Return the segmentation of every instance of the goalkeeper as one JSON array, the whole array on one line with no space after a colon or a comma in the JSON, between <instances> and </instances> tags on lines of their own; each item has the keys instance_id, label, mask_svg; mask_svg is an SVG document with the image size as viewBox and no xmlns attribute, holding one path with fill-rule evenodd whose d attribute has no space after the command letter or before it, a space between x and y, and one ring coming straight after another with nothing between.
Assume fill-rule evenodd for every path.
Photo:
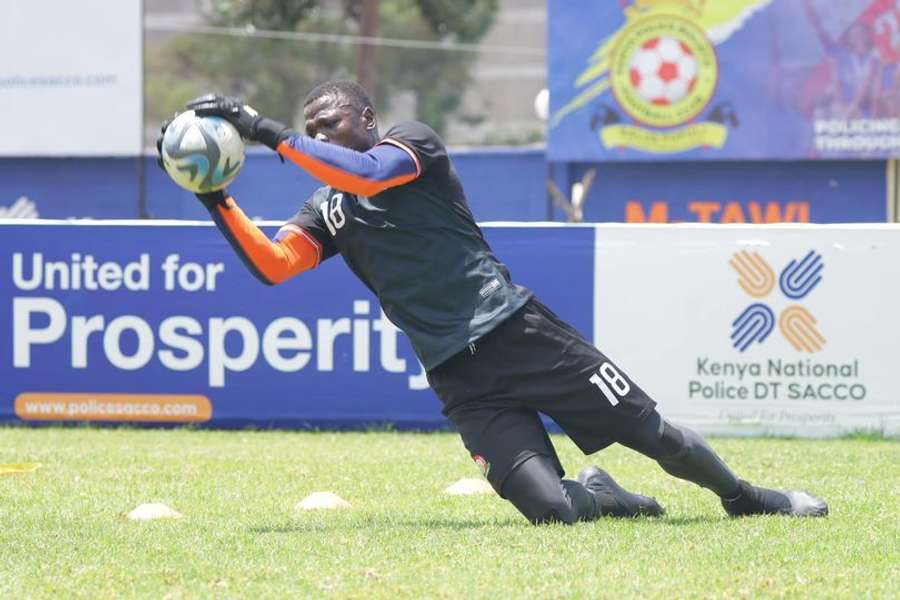
<instances>
[{"instance_id":1,"label":"goalkeeper","mask_svg":"<svg viewBox=\"0 0 900 600\"><path fill-rule=\"evenodd\" d=\"M513 283L505 265L492 253L470 211L462 187L440 137L422 122L404 122L379 135L375 110L365 91L356 82L330 81L313 88L304 101L305 136L259 114L236 98L208 94L187 105L199 115L217 115L233 123L245 139L265 144L324 183L269 241L226 191L197 195L223 234L253 275L268 285L280 283L338 254L378 298L387 317L407 334L450 421L456 426L468 450L498 494L511 502L531 523L584 521L606 516L661 515L664 511L655 499L625 491L604 470L590 466L574 480L563 479L565 473L538 414L550 415L586 455L617 442L652 458L667 472L717 493L728 515L777 514L814 517L827 514L826 503L804 492L765 489L739 479L696 432L665 420L655 408L656 403L617 366L527 290Z\"/></svg>"}]
</instances>

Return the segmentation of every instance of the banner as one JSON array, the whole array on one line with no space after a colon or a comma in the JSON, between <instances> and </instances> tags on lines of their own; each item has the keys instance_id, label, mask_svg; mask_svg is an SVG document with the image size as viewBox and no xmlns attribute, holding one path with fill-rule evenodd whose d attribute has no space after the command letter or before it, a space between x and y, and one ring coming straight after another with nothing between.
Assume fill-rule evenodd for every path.
<instances>
[{"instance_id":1,"label":"banner","mask_svg":"<svg viewBox=\"0 0 900 600\"><path fill-rule=\"evenodd\" d=\"M596 183L591 186L583 206L584 220L590 222L670 223L684 222L769 224L786 222L801 223L834 223L887 222L888 215L886 166L883 161L854 161L750 162L725 161L580 164L571 165L568 171L571 181L581 181L591 169L596 169Z\"/></svg>"},{"instance_id":2,"label":"banner","mask_svg":"<svg viewBox=\"0 0 900 600\"><path fill-rule=\"evenodd\" d=\"M552 161L881 158L900 155L900 2L893 0L659 0L550 0L548 41L550 105L548 156Z\"/></svg>"},{"instance_id":3,"label":"banner","mask_svg":"<svg viewBox=\"0 0 900 600\"><path fill-rule=\"evenodd\" d=\"M708 430L732 434L780 434L812 436L861 429L900 432L900 403L896 381L900 319L900 240L896 226L833 226L711 227L685 226L600 227L597 231L595 341L657 400L666 416Z\"/></svg>"},{"instance_id":4,"label":"banner","mask_svg":"<svg viewBox=\"0 0 900 600\"><path fill-rule=\"evenodd\" d=\"M192 193L177 186L165 172L157 166L155 152L151 155L135 157L0 158L0 218L36 218L55 219L74 218L119 219L147 217L161 219L208 219L208 214ZM494 220L538 221L547 219L548 208L545 187L546 170L544 149L495 149L485 150L452 150L451 155L455 168L465 188L470 205L478 220ZM277 221L289 218L308 197L322 184L293 164L283 164L275 153L268 150L248 149L245 166L229 189L239 200L245 211L254 218ZM516 177L497 177L498 173L515 172Z\"/></svg>"},{"instance_id":5,"label":"banner","mask_svg":"<svg viewBox=\"0 0 900 600\"><path fill-rule=\"evenodd\" d=\"M0 158L0 218L33 218L56 219L79 218L114 219L136 219L141 217L140 200L143 185L147 185L147 194L158 193L149 188L149 178L141 179L142 158L81 157L45 158ZM180 189L169 180L168 184L178 198ZM191 200L193 204L200 205L192 195L181 201ZM153 169L162 173L153 163Z\"/></svg>"},{"instance_id":6,"label":"banner","mask_svg":"<svg viewBox=\"0 0 900 600\"><path fill-rule=\"evenodd\" d=\"M389 422L399 427L436 428L447 424L405 337L382 315L376 300L337 257L280 285L268 287L252 278L213 225L192 223L72 223L0 221L0 301L4 304L0 333L0 421L35 423L91 421L277 427L356 427ZM709 432L819 436L861 429L900 433L900 400L896 394L897 334L900 329L900 229L896 226L714 226L710 225L572 226L485 225L485 235L516 281L530 288L562 318L591 339L659 402L661 413Z\"/></svg>"},{"instance_id":7,"label":"banner","mask_svg":"<svg viewBox=\"0 0 900 600\"><path fill-rule=\"evenodd\" d=\"M52 0L5 1L0 10L0 97L0 113L12 117L4 119L4 130L0 140L0 156L138 156L142 147L142 5L140 0L82 0L78 2L63 2Z\"/></svg>"},{"instance_id":8,"label":"banner","mask_svg":"<svg viewBox=\"0 0 900 600\"><path fill-rule=\"evenodd\" d=\"M610 222L657 223L682 221L740 223L804 222L823 223L858 222L885 222L888 218L886 163L882 161L859 161L745 162L698 162L573 164L557 171L560 190L568 190L591 170L596 168L596 184L591 186L582 208L585 222ZM134 158L0 159L0 218L124 218L205 219L208 214L192 194L176 186L155 163L155 157ZM494 152L452 154L454 163L464 185L473 214L481 221L542 221L548 218L543 152ZM299 169L280 163L274 153L261 154L249 153L245 169L229 189L251 217L276 221L288 218L320 184ZM515 172L515 177L496 177L497 172ZM559 210L556 218L563 221L567 216Z\"/></svg>"},{"instance_id":9,"label":"banner","mask_svg":"<svg viewBox=\"0 0 900 600\"><path fill-rule=\"evenodd\" d=\"M399 426L432 428L445 425L439 405L406 338L385 318L373 296L337 257L281 285L267 287L252 277L213 225L192 223L16 223L0 221L0 297L4 306L0 330L0 419L40 423L64 421L187 422L225 426L359 427L388 421ZM535 290L564 318L589 337L592 326L592 228L487 227L488 239L522 284Z\"/></svg>"}]
</instances>

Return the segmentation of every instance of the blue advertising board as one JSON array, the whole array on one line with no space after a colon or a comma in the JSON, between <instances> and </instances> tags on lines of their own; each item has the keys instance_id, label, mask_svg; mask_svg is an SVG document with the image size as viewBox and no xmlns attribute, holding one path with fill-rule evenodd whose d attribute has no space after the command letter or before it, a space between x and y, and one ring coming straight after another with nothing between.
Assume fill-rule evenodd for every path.
<instances>
[{"instance_id":1,"label":"blue advertising board","mask_svg":"<svg viewBox=\"0 0 900 600\"><path fill-rule=\"evenodd\" d=\"M477 219L482 221L505 220L546 220L547 204L544 183L546 175L545 155L543 148L495 148L489 149L452 151L452 158L454 166L465 188L470 205ZM248 152L246 165L229 188L249 215L262 219L287 220L315 190L322 184L292 163L282 163L275 154L267 150ZM155 157L146 157L147 211L152 218L173 219L207 219L205 211L195 200L192 194L177 187L155 163Z\"/></svg>"},{"instance_id":2,"label":"blue advertising board","mask_svg":"<svg viewBox=\"0 0 900 600\"><path fill-rule=\"evenodd\" d=\"M97 218L120 219L140 217L139 200L141 192L140 159L136 158L0 158L0 217L55 218Z\"/></svg>"},{"instance_id":3,"label":"blue advertising board","mask_svg":"<svg viewBox=\"0 0 900 600\"><path fill-rule=\"evenodd\" d=\"M81 218L104 218L207 219L208 215L192 194L178 187L156 164L156 157L151 155L138 158L0 158L0 217ZM477 218L483 221L515 220L544 221L549 214L544 183L546 175L544 148L524 148L499 148L452 151L454 165L466 189L470 205ZM321 184L295 165L282 163L271 151L250 150L244 169L230 188L249 215L260 219L287 220Z\"/></svg>"},{"instance_id":4,"label":"blue advertising board","mask_svg":"<svg viewBox=\"0 0 900 600\"><path fill-rule=\"evenodd\" d=\"M548 156L551 161L589 161L765 159L886 158L900 153L900 4L893 0L633 0L549 0L548 32L550 108Z\"/></svg>"},{"instance_id":5,"label":"blue advertising board","mask_svg":"<svg viewBox=\"0 0 900 600\"><path fill-rule=\"evenodd\" d=\"M17 225L6 220L0 224L0 298L5 305L0 330L0 421L81 421L192 422L217 426L354 427L390 421L401 427L438 428L446 423L407 340L382 314L376 300L337 257L279 286L267 287L251 277L214 226L196 223L141 224L57 223ZM588 337L593 329L593 229L588 227L486 227L486 236L519 283L531 287L553 309Z\"/></svg>"},{"instance_id":6,"label":"blue advertising board","mask_svg":"<svg viewBox=\"0 0 900 600\"><path fill-rule=\"evenodd\" d=\"M887 218L887 190L885 161L735 161L574 163L555 166L558 185L566 191L590 169L597 169L597 177L585 204L584 221L664 222L683 221L740 222L884 222ZM208 215L192 195L176 186L155 164L153 157L143 157L143 183L137 159L0 159L0 218L20 217L63 218L105 218L208 219ZM466 188L473 213L478 221L522 221L565 220L565 214L550 212L545 189L547 174L544 153L539 149L455 152L454 163ZM277 221L287 219L319 184L297 167L281 164L273 154L253 152L231 189L247 213L255 218Z\"/></svg>"},{"instance_id":7,"label":"blue advertising board","mask_svg":"<svg viewBox=\"0 0 900 600\"><path fill-rule=\"evenodd\" d=\"M596 177L583 206L584 220L590 222L667 223L684 222L737 223L763 224L784 222L803 223L882 222L887 220L887 182L885 164L878 161L726 162L623 163L573 164L567 167L569 182L580 181L590 169L596 169Z\"/></svg>"}]
</instances>

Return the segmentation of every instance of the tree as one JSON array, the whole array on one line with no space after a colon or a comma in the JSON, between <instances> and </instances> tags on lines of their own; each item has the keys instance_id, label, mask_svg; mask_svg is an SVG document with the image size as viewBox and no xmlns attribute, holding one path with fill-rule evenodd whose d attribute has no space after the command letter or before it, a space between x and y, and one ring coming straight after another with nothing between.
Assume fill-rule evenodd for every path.
<instances>
[{"instance_id":1,"label":"tree","mask_svg":"<svg viewBox=\"0 0 900 600\"><path fill-rule=\"evenodd\" d=\"M319 41L315 42L232 36L179 34L166 44L147 52L147 92L148 118L161 120L190 98L205 91L216 90L239 95L265 113L298 121L304 92L322 79L355 77L363 82L385 110L401 91L415 97L415 115L443 134L449 114L458 106L469 79L468 67L475 53L432 49L412 49ZM493 22L497 9L497 0L213 0L203 14L209 25L243 29L326 33L420 40L473 43L482 38Z\"/></svg>"}]
</instances>

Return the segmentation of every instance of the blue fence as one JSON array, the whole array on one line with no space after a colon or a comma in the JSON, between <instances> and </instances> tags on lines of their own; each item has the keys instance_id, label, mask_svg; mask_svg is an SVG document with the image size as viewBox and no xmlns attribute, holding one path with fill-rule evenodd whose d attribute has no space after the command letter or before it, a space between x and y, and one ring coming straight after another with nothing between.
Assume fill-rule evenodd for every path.
<instances>
[{"instance_id":1,"label":"blue fence","mask_svg":"<svg viewBox=\"0 0 900 600\"><path fill-rule=\"evenodd\" d=\"M553 208L546 192L546 180L550 175L565 192L592 167L599 172L585 204L585 221L656 221L767 222L771 221L818 222L884 222L887 217L885 162L879 161L832 162L755 162L552 164L548 166L542 148L463 151L453 152L454 164L466 188L474 214L479 221L525 221L564 220L564 215ZM47 158L0 158L0 212L24 196L44 218L123 218L206 219L206 215L192 196L175 186L149 156L141 159ZM250 216L280 221L290 216L319 184L294 165L281 163L271 152L252 152L243 171L230 188Z\"/></svg>"},{"instance_id":2,"label":"blue fence","mask_svg":"<svg viewBox=\"0 0 900 600\"><path fill-rule=\"evenodd\" d=\"M887 183L885 163L880 161L757 162L702 162L571 164L558 166L569 183L581 180L589 169L597 168L597 176L585 202L584 220L590 222L688 222L745 223L800 222L825 223L858 222L885 222L887 218ZM562 212L557 211L557 218L563 218Z\"/></svg>"},{"instance_id":3,"label":"blue fence","mask_svg":"<svg viewBox=\"0 0 900 600\"><path fill-rule=\"evenodd\" d=\"M388 422L400 428L435 429L447 425L406 338L384 318L374 298L338 257L279 286L267 287L253 279L213 225L171 222L1 222L0 229L0 422L187 422L216 427L358 428ZM552 309L639 378L671 418L723 433L830 435L865 427L896 432L900 419L894 381L900 274L892 261L900 248L898 226L724 227L714 225L674 226L485 226L486 237L518 282L533 289ZM765 299L768 311L781 311L780 330L748 346L733 343L734 320L752 301L733 267L735 257L746 253L748 234L755 240L755 259L771 270L818 252L819 269L812 300L787 301L780 291ZM797 337L798 313L804 316L808 338Z\"/></svg>"}]
</instances>

